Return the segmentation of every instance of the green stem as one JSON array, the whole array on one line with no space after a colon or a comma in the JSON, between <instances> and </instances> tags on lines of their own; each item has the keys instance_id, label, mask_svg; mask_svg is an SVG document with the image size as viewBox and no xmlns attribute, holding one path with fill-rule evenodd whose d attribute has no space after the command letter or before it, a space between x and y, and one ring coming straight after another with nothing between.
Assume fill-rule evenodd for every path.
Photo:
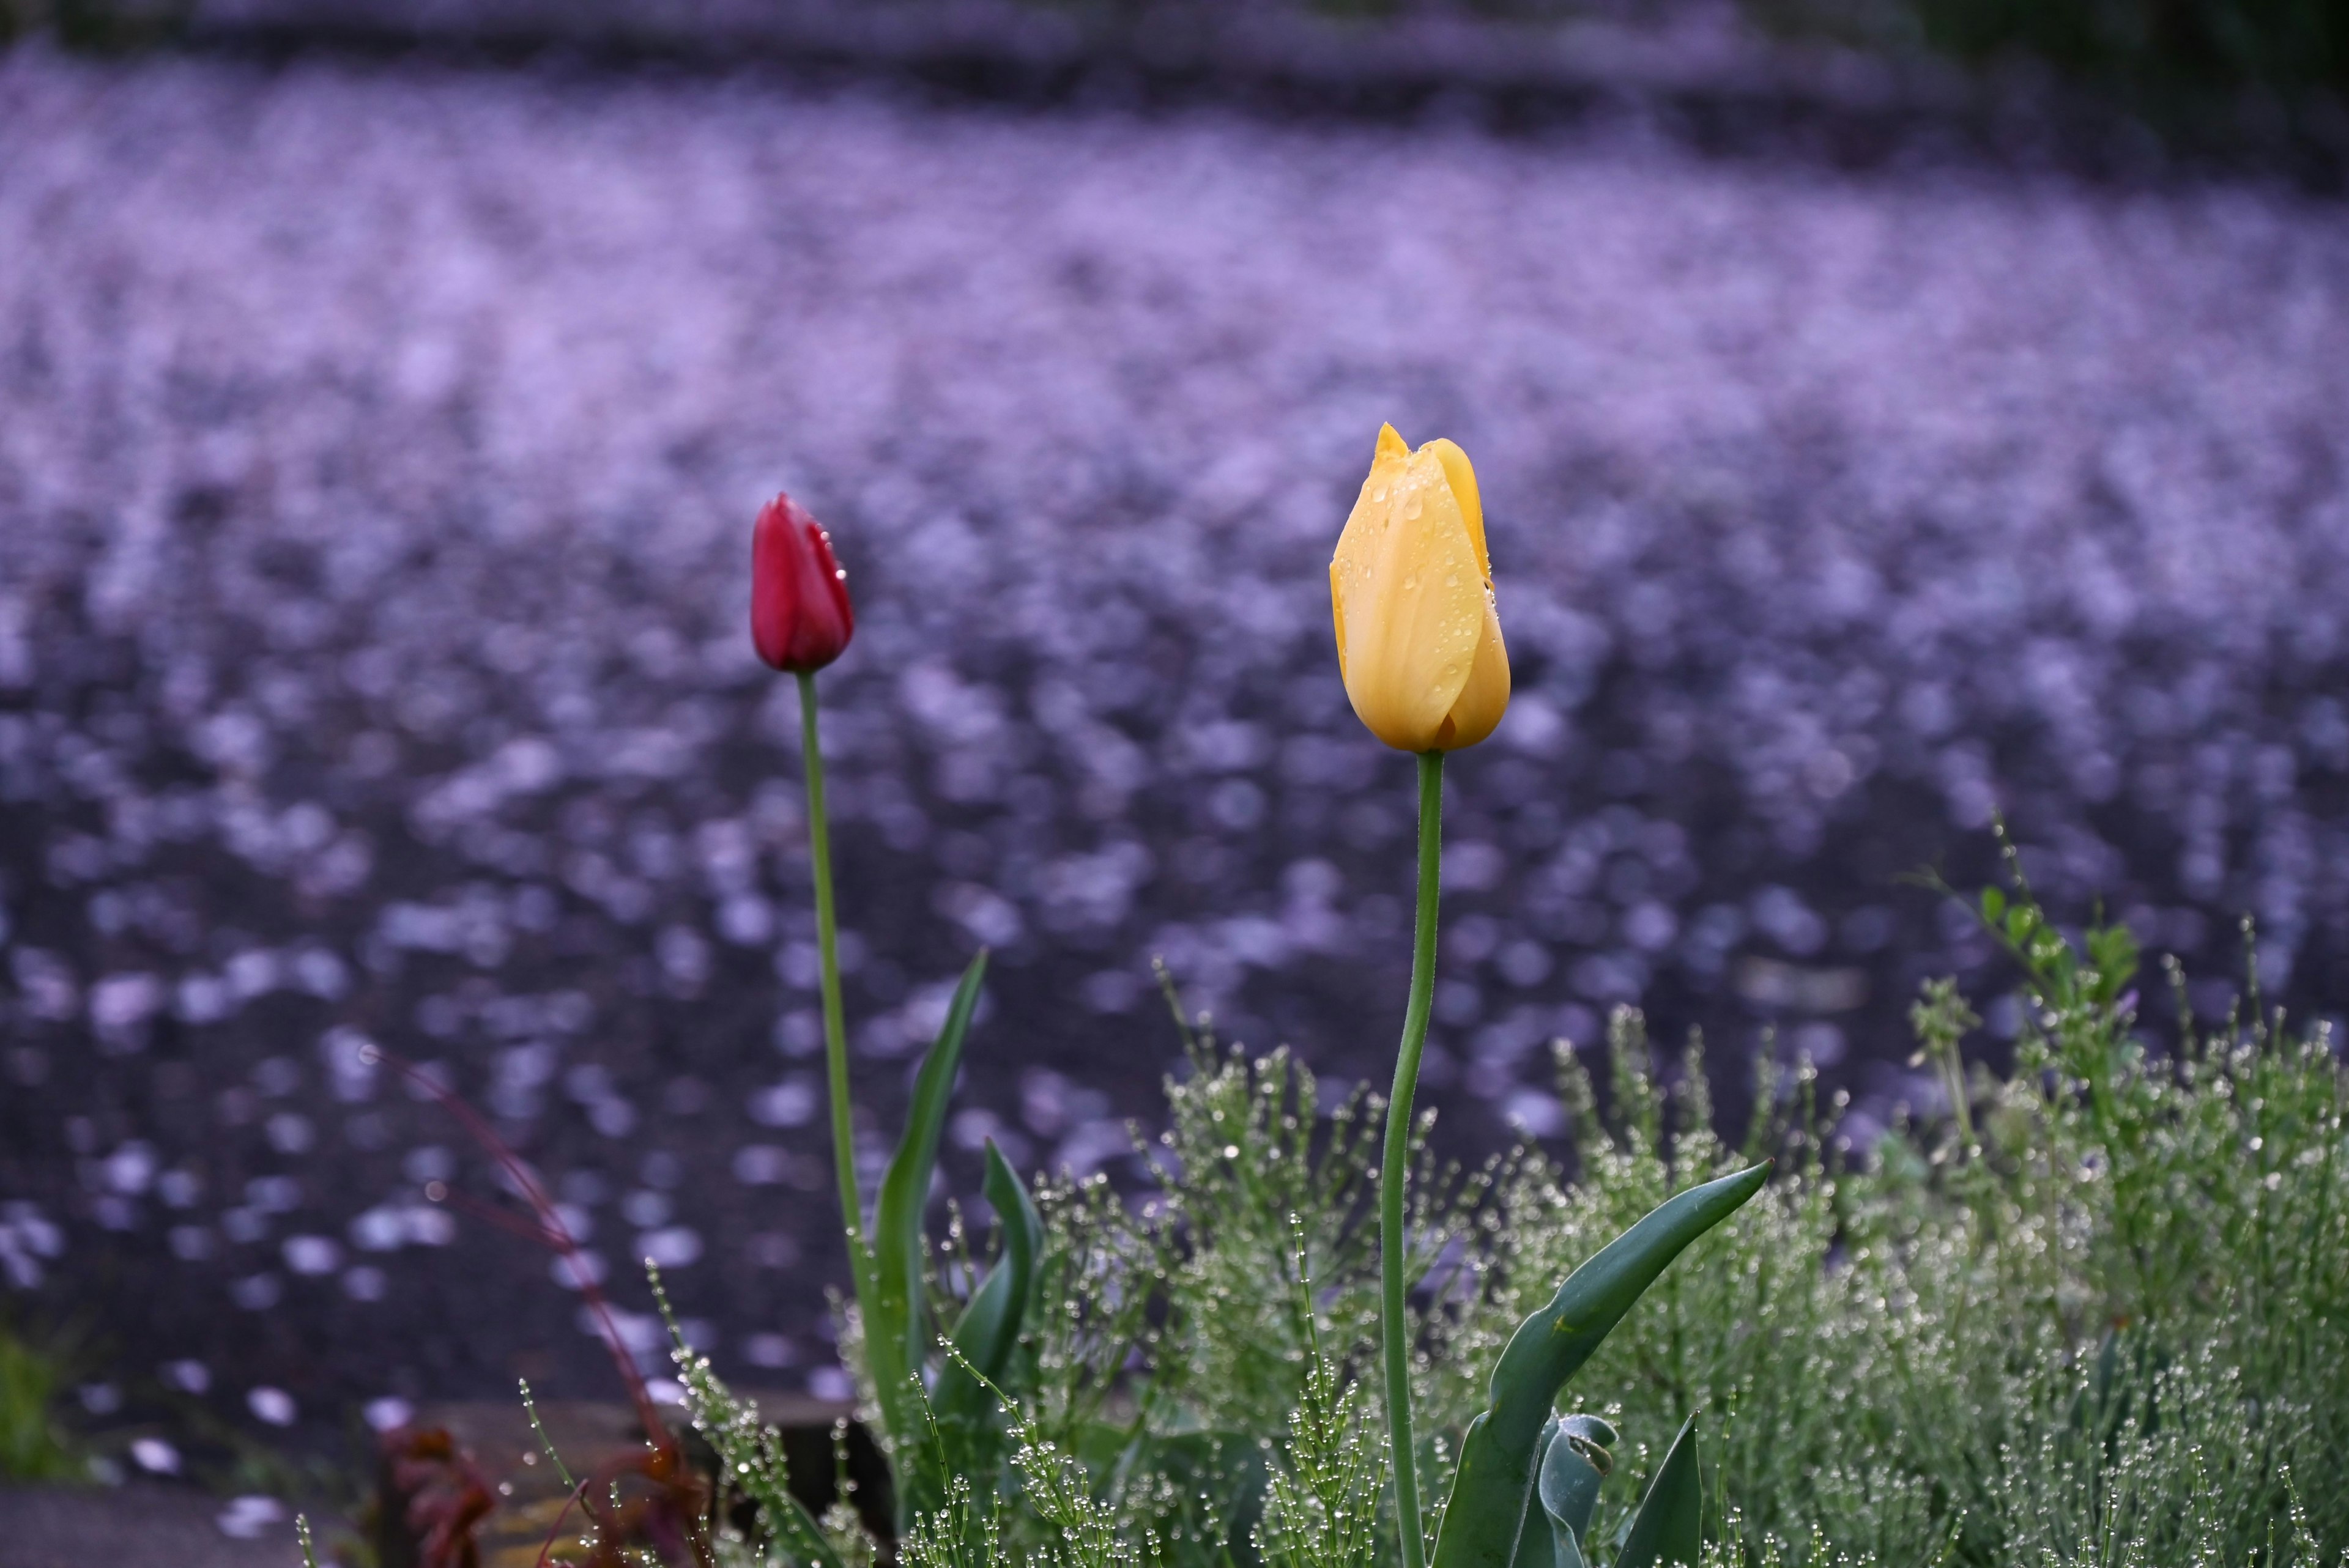
<instances>
[{"instance_id":1,"label":"green stem","mask_svg":"<svg viewBox=\"0 0 2349 1568\"><path fill-rule=\"evenodd\" d=\"M1435 963L1441 841L1443 752L1432 751L1419 755L1419 868L1413 960L1407 1012L1386 1119L1380 1193L1382 1355L1402 1568L1425 1568L1425 1546L1416 1473L1410 1398L1411 1328L1405 1314L1405 1197L1415 1089L1430 1012Z\"/></svg>"},{"instance_id":2,"label":"green stem","mask_svg":"<svg viewBox=\"0 0 2349 1568\"><path fill-rule=\"evenodd\" d=\"M874 1289L872 1260L864 1237L863 1205L856 1175L844 1018L839 975L837 936L823 771L818 732L818 705L812 671L798 671L812 875L820 953L822 1006L825 1032L827 1071L836 1178L854 1285L861 1307L870 1304Z\"/></svg>"}]
</instances>

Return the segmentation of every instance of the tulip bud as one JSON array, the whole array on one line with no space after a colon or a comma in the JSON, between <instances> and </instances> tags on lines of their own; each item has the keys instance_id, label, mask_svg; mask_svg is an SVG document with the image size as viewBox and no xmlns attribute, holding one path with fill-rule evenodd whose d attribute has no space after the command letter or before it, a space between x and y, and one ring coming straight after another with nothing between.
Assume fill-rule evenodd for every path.
<instances>
[{"instance_id":1,"label":"tulip bud","mask_svg":"<svg viewBox=\"0 0 2349 1568\"><path fill-rule=\"evenodd\" d=\"M834 661L845 648L854 631L854 614L843 572L837 564L826 531L790 496L780 494L761 510L754 525L751 619L754 642L760 658L778 671L810 673Z\"/></svg>"},{"instance_id":2,"label":"tulip bud","mask_svg":"<svg viewBox=\"0 0 2349 1568\"><path fill-rule=\"evenodd\" d=\"M1510 691L1509 669L1495 606L1477 485L1467 456L1451 440L1434 439L1413 453L1392 426L1382 426L1372 466L1336 548L1330 574L1341 676L1356 715L1383 743L1410 752L1447 751L1476 744L1492 733L1506 709Z\"/></svg>"}]
</instances>

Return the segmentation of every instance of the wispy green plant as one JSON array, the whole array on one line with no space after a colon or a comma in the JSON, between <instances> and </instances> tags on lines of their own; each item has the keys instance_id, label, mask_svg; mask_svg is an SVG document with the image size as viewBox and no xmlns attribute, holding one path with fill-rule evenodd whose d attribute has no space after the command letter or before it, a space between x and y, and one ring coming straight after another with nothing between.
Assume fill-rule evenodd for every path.
<instances>
[{"instance_id":1,"label":"wispy green plant","mask_svg":"<svg viewBox=\"0 0 2349 1568\"><path fill-rule=\"evenodd\" d=\"M688 1412L695 1429L711 1445L725 1488L748 1500L757 1511L770 1549L788 1561L812 1568L843 1568L843 1557L824 1528L791 1491L790 1473L780 1429L761 1422L755 1403L737 1398L712 1372L708 1358L694 1352L686 1341L655 1269L649 1270L658 1308L670 1334Z\"/></svg>"},{"instance_id":2,"label":"wispy green plant","mask_svg":"<svg viewBox=\"0 0 2349 1568\"><path fill-rule=\"evenodd\" d=\"M1704 1410L1711 1548L1749 1563L1858 1561L2014 1563L2056 1548L2060 1519L2095 1519L2109 1551L2052 1560L2119 1562L2185 1541L2183 1518L2229 1563L2331 1562L2349 1542L2349 1261L2341 1062L2324 1028L2293 1034L2251 1006L2213 1031L2185 1022L2175 1051L2152 1051L2135 1026L2135 944L2114 926L2059 931L2021 881L1972 905L1997 926L2020 965L2025 1027L2009 1081L1967 1072L1959 1047L1972 1014L1951 986L1928 986L1915 1020L1949 1104L1867 1149L1832 1152L1834 1103L1812 1108L1808 1069L1762 1068L1746 1147L1731 1151L1713 1132L1700 1057L1691 1053L1671 1095L1659 1088L1637 1015L1619 1014L1612 1029L1610 1115L1602 1120L1579 1058L1561 1057L1562 1095L1576 1117L1577 1181L1529 1162L1499 1195L1488 1293L1458 1347L1489 1354L1552 1269L1619 1227L1669 1187L1777 1150L1780 1176L1705 1241L1595 1357L1585 1377L1611 1395L1625 1430L1648 1439L1685 1410ZM1594 1537L1609 1540L1651 1465L1635 1449L1607 1485ZM2091 1428L2095 1440L2051 1420L2050 1410Z\"/></svg>"},{"instance_id":3,"label":"wispy green plant","mask_svg":"<svg viewBox=\"0 0 2349 1568\"><path fill-rule=\"evenodd\" d=\"M968 1476L951 1477L941 1507L921 1516L901 1547L901 1557L914 1568L993 1568L1003 1560L1001 1538L1003 1502L999 1493L991 1493L982 1504Z\"/></svg>"},{"instance_id":4,"label":"wispy green plant","mask_svg":"<svg viewBox=\"0 0 2349 1568\"><path fill-rule=\"evenodd\" d=\"M1306 1345L1306 1368L1299 1405L1289 1417L1288 1436L1268 1475L1262 1519L1254 1534L1258 1550L1268 1568L1369 1568L1377 1555L1379 1498L1385 1482L1387 1455L1363 1385L1348 1379L1322 1337L1301 1221L1292 1214L1295 1288L1291 1298Z\"/></svg>"},{"instance_id":5,"label":"wispy green plant","mask_svg":"<svg viewBox=\"0 0 2349 1568\"><path fill-rule=\"evenodd\" d=\"M1666 1088L1637 1012L1610 1020L1602 1099L1579 1052L1557 1052L1576 1152L1572 1176L1527 1150L1472 1174L1440 1170L1415 1129L1408 1276L1419 1472L1431 1497L1436 1568L1636 1568L1701 1558L1708 1568L1820 1568L1841 1563L2009 1565L2198 1563L2344 1568L2349 1529L2349 1161L2341 1061L2325 1029L2292 1032L2252 1000L2214 1030L2184 1020L2174 1049L2150 1048L2136 1022L2137 947L2117 927L2054 923L2013 867L2013 887L1968 901L2015 960L2024 1021L2013 1077L1995 1080L1965 1055L1975 1008L1950 984L1927 985L1911 1019L1937 1094L1871 1147L1848 1147L1808 1065L1757 1061L1754 1119L1734 1144L1718 1132L1702 1051L1692 1040ZM1164 1132L1142 1144L1157 1185L1130 1199L1099 1178L1042 1181L1028 1212L990 1161L991 1248L919 1241L931 1374L909 1391L936 1488L907 1518L898 1550L918 1567L1392 1568L1402 1561L1377 1360L1381 1301L1375 1194L1384 1106L1360 1094L1323 1106L1311 1075L1280 1053L1253 1059L1194 1037ZM788 1514L787 1476L704 1364L684 1356L688 1393L764 1518L773 1557L833 1568L820 1532ZM988 1438L957 1455L947 1410L978 1393ZM1024 1269L1030 1306L1008 1333L984 1326Z\"/></svg>"}]
</instances>

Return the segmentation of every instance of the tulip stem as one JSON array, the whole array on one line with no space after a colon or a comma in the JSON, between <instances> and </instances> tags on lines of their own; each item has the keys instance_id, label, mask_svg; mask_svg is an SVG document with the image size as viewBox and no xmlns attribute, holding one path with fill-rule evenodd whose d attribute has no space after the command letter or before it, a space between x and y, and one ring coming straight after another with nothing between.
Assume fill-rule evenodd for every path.
<instances>
[{"instance_id":1,"label":"tulip stem","mask_svg":"<svg viewBox=\"0 0 2349 1568\"><path fill-rule=\"evenodd\" d=\"M796 672L800 696L812 865L820 956L822 1005L825 1034L827 1073L836 1176L854 1286L861 1305L870 1302L874 1288L871 1256L864 1236L863 1206L856 1173L843 1010L839 976L837 934L823 772L818 731L818 703L812 671Z\"/></svg>"},{"instance_id":2,"label":"tulip stem","mask_svg":"<svg viewBox=\"0 0 2349 1568\"><path fill-rule=\"evenodd\" d=\"M1402 1568L1425 1568L1425 1546L1416 1473L1410 1392L1411 1329L1406 1315L1405 1202L1415 1090L1430 1013L1435 961L1440 872L1443 752L1419 754L1419 830L1417 903L1413 966L1405 1022L1386 1117L1380 1191L1382 1359Z\"/></svg>"}]
</instances>

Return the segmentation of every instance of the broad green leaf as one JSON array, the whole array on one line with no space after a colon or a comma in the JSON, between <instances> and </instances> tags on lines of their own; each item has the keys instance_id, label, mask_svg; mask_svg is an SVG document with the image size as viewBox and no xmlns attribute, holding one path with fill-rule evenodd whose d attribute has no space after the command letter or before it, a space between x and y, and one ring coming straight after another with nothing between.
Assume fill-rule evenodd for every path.
<instances>
[{"instance_id":1,"label":"broad green leaf","mask_svg":"<svg viewBox=\"0 0 2349 1568\"><path fill-rule=\"evenodd\" d=\"M1526 1319L1513 1336L1492 1377L1489 1408L1464 1437L1450 1504L1445 1509L1434 1554L1434 1568L1509 1568L1533 1493L1539 1444L1558 1392L1675 1256L1759 1191L1770 1172L1767 1162L1682 1192L1650 1213L1573 1272L1548 1305Z\"/></svg>"},{"instance_id":2,"label":"broad green leaf","mask_svg":"<svg viewBox=\"0 0 2349 1568\"><path fill-rule=\"evenodd\" d=\"M1582 1568L1579 1563L1569 1562L1567 1553L1578 1550L1570 1538L1562 1545L1558 1542L1553 1522L1539 1509L1525 1509L1511 1557L1512 1568ZM1536 1447L1537 1470L1546 1467L1550 1451L1557 1445L1557 1422L1554 1419L1545 1425ZM1482 1413L1473 1420L1467 1435L1472 1439L1486 1418Z\"/></svg>"},{"instance_id":3,"label":"broad green leaf","mask_svg":"<svg viewBox=\"0 0 2349 1568\"><path fill-rule=\"evenodd\" d=\"M1537 1493L1540 1507L1526 1506L1513 1559L1515 1568L1587 1568L1584 1541L1604 1477L1612 1466L1609 1450L1619 1439L1615 1428L1599 1417L1577 1414L1547 1424L1536 1452Z\"/></svg>"},{"instance_id":4,"label":"broad green leaf","mask_svg":"<svg viewBox=\"0 0 2349 1568\"><path fill-rule=\"evenodd\" d=\"M1651 1482L1613 1568L1662 1568L1666 1565L1698 1568L1702 1543L1702 1489L1695 1418L1689 1418Z\"/></svg>"},{"instance_id":5,"label":"broad green leaf","mask_svg":"<svg viewBox=\"0 0 2349 1568\"><path fill-rule=\"evenodd\" d=\"M923 1225L947 1110L987 962L984 951L970 965L958 985L937 1037L919 1068L903 1135L883 1179L874 1222L874 1299L863 1305L865 1358L892 1434L903 1454L921 1440L914 1387L926 1358L928 1328L922 1297L926 1246Z\"/></svg>"}]
</instances>

